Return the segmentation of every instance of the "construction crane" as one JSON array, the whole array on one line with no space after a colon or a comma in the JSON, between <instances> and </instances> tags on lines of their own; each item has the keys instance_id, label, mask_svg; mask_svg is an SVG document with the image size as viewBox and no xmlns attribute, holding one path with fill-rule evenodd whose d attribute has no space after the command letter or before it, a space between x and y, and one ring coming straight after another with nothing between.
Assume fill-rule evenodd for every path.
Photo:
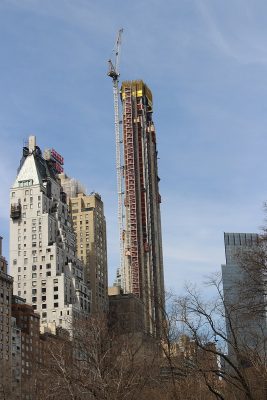
<instances>
[{"instance_id":1,"label":"construction crane","mask_svg":"<svg viewBox=\"0 0 267 400\"><path fill-rule=\"evenodd\" d=\"M116 167L117 181L118 203L118 221L119 227L120 249L120 263L119 265L122 278L124 280L125 276L124 269L124 223L123 200L123 177L122 154L122 142L123 144L122 133L120 116L119 99L119 78L120 74L119 69L120 56L121 44L121 40L123 29L120 29L118 32L114 48L114 57L113 61L108 59L108 65L109 69L107 75L112 78L113 84L114 107L115 125L116 156ZM122 286L124 287L124 282L122 282Z\"/></svg>"}]
</instances>

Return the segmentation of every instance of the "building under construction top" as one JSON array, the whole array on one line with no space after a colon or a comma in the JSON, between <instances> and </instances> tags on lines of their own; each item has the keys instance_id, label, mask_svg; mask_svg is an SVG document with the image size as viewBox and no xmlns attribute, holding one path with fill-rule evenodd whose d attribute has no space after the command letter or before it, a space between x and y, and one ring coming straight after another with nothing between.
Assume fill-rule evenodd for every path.
<instances>
[{"instance_id":1,"label":"building under construction top","mask_svg":"<svg viewBox=\"0 0 267 400\"><path fill-rule=\"evenodd\" d=\"M158 174L156 137L154 125L152 120L153 104L151 91L142 80L136 81L126 81L122 83L121 94L123 117L124 178L125 194L125 210L124 261L123 284L125 293L133 293L144 301L146 331L154 335L160 336L163 319L164 301L164 286L160 206L161 199L158 186L159 179Z\"/></svg>"}]
</instances>

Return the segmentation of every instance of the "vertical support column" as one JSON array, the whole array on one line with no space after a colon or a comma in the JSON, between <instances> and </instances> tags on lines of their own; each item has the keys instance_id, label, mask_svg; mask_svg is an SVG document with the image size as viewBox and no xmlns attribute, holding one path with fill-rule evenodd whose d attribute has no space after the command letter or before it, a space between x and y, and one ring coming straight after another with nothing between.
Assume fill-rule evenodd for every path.
<instances>
[{"instance_id":1,"label":"vertical support column","mask_svg":"<svg viewBox=\"0 0 267 400\"><path fill-rule=\"evenodd\" d=\"M127 242L126 246L130 259L131 292L140 298L140 276L139 265L138 242L137 224L136 215L136 189L135 168L134 145L134 138L132 112L132 98L131 87L125 88L124 113L124 144L125 166L125 186L126 194L127 220Z\"/></svg>"}]
</instances>

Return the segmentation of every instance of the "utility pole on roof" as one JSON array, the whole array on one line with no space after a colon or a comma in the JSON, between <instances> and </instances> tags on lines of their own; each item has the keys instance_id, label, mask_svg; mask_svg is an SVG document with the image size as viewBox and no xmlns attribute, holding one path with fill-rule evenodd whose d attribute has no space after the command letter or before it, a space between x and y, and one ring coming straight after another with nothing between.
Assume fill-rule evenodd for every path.
<instances>
[{"instance_id":1,"label":"utility pole on roof","mask_svg":"<svg viewBox=\"0 0 267 400\"><path fill-rule=\"evenodd\" d=\"M120 272L123 280L125 278L124 267L124 217L123 206L124 208L123 199L123 176L122 153L122 144L123 142L120 117L119 96L119 78L120 74L119 70L121 45L121 41L123 30L121 28L118 32L113 52L114 52L114 60L108 59L108 67L109 67L107 75L112 78L113 84L114 110L115 132L116 154L116 168L117 182L118 204L118 218L119 232L120 254ZM122 286L124 287L124 282L122 282Z\"/></svg>"}]
</instances>

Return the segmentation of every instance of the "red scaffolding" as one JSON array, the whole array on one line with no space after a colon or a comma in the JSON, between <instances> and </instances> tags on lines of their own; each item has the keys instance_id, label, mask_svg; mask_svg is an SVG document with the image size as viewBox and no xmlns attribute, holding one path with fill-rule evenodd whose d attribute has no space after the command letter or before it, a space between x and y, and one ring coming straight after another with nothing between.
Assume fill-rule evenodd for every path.
<instances>
[{"instance_id":1,"label":"red scaffolding","mask_svg":"<svg viewBox=\"0 0 267 400\"><path fill-rule=\"evenodd\" d=\"M125 167L125 179L126 201L126 206L128 210L128 221L127 232L129 240L129 248L127 249L130 253L130 264L132 293L139 297L140 297L140 282L139 259L138 243L137 220L136 195L136 180L135 176L136 170L134 152L134 133L133 126L132 103L132 98L131 87L125 87L124 92L125 92L124 107L123 111L124 115L123 121L124 127L124 145Z\"/></svg>"}]
</instances>

